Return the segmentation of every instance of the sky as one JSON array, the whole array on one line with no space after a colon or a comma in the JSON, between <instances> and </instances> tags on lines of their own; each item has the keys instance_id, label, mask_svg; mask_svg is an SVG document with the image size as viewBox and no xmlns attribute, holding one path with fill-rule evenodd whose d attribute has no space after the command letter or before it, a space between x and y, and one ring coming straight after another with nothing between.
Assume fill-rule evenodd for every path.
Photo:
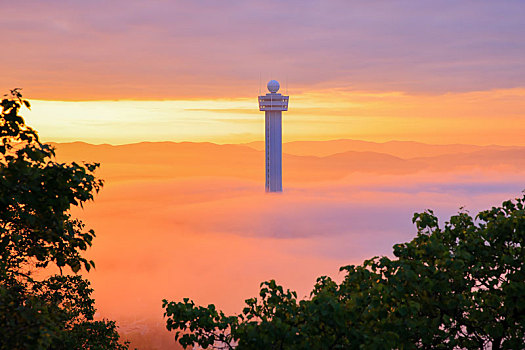
<instances>
[{"instance_id":1,"label":"sky","mask_svg":"<svg viewBox=\"0 0 525 350\"><path fill-rule=\"evenodd\" d=\"M31 1L2 3L0 23L4 52L0 60L0 89L6 92L13 87L22 87L24 96L33 102L33 110L23 113L46 141L76 141L118 144L145 141L208 141L220 143L242 143L261 139L263 134L262 113L257 111L256 96L265 90L265 83L271 78L280 80L283 92L290 94L290 109L284 119L285 141L350 138L374 141L411 140L442 144L449 143L524 145L525 91L525 3L520 1L221 1Z\"/></svg>"}]
</instances>

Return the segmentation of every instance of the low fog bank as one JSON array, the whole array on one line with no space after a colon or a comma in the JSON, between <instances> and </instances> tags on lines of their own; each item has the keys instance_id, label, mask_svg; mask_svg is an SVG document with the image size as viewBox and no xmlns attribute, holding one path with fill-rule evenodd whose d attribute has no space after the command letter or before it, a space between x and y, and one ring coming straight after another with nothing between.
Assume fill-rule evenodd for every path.
<instances>
[{"instance_id":1,"label":"low fog bank","mask_svg":"<svg viewBox=\"0 0 525 350\"><path fill-rule=\"evenodd\" d=\"M301 160L294 163L285 157L284 172L295 174L284 178L284 194L268 194L264 192L264 153L245 146L202 144L143 144L123 146L97 146L76 144L58 145L58 159L63 160L96 160L102 162L101 176L107 180L104 189L85 210L76 212L98 235L88 254L97 264L96 270L88 275L94 286L99 316L118 319L123 334L131 338L135 347L156 349L168 348L173 335L163 330L161 299L178 300L188 296L201 304L213 303L228 313L239 312L245 299L256 295L261 281L273 279L307 297L317 276L328 275L341 280L338 270L341 265L356 264L375 255L389 255L393 244L410 240L416 234L411 220L413 213L432 208L443 221L463 207L473 213L517 196L524 189L523 150L489 150L433 157L433 164L414 169L414 164L391 168L374 163L363 164L346 157L295 156ZM467 159L461 167L458 163L461 157ZM319 168L319 164L327 164L328 169ZM308 177L309 168L316 175ZM399 158L400 165L408 160Z\"/></svg>"}]
</instances>

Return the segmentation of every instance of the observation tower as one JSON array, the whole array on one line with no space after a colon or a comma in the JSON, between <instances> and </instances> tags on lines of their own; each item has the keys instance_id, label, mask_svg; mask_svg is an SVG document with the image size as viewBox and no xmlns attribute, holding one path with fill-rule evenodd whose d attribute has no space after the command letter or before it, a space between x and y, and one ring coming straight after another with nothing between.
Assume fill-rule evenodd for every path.
<instances>
[{"instance_id":1,"label":"observation tower","mask_svg":"<svg viewBox=\"0 0 525 350\"><path fill-rule=\"evenodd\" d=\"M279 83L275 80L269 80L267 87L270 93L258 97L260 111L265 111L265 147L266 157L265 161L266 165L266 185L265 183L266 192L282 192L282 111L288 111L288 106L289 96L284 96L277 92L280 87Z\"/></svg>"}]
</instances>

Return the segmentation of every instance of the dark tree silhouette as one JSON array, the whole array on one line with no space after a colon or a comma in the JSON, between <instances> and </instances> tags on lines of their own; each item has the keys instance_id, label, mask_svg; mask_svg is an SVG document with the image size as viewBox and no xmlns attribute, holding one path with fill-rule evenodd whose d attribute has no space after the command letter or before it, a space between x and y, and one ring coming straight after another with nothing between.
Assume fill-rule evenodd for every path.
<instances>
[{"instance_id":1,"label":"dark tree silhouette","mask_svg":"<svg viewBox=\"0 0 525 350\"><path fill-rule=\"evenodd\" d=\"M249 349L481 349L523 349L525 337L525 196L481 212L475 218L462 211L440 227L437 218L431 210L413 215L418 232L413 241L393 246L394 259L377 257L364 261L362 265L341 267L346 276L339 285L328 277L319 278L308 300L297 300L296 293L284 289L273 281L262 283L259 297L246 300L246 306L240 315L227 317L213 306L199 307L188 299L178 302L163 301L168 330L176 330L175 337L182 346L199 345L203 347Z\"/></svg>"},{"instance_id":2,"label":"dark tree silhouette","mask_svg":"<svg viewBox=\"0 0 525 350\"><path fill-rule=\"evenodd\" d=\"M96 178L93 173L100 164L56 163L54 150L51 146L40 142L36 131L26 125L19 113L23 106L30 108L30 103L23 99L19 89L15 89L1 101L0 136L0 349L128 349L127 345L120 344L115 322L106 320L93 321L95 310L89 282L76 274L83 269L88 271L96 265L81 255L92 243L95 233L91 230L86 230L84 224L71 216L70 209L74 206L82 206L86 201L93 200L93 196L102 186L102 181ZM52 264L60 269L60 274L45 278L38 278L36 274ZM73 274L64 273L71 270Z\"/></svg>"}]
</instances>

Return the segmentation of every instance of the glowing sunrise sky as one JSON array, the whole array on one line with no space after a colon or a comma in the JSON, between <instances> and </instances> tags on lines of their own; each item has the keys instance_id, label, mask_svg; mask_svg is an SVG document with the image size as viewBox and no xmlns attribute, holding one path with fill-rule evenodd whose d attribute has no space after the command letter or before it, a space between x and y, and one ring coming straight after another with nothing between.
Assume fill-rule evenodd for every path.
<instances>
[{"instance_id":1,"label":"glowing sunrise sky","mask_svg":"<svg viewBox=\"0 0 525 350\"><path fill-rule=\"evenodd\" d=\"M270 78L278 79L291 96L290 110L284 117L285 141L348 138L376 141L411 140L432 143L455 143L525 145L525 19L525 1L362 1L303 1L27 1L0 4L3 53L0 59L0 88L5 92L14 87L23 87L24 96L33 102L33 111L23 113L46 141L76 141L118 144L148 140L201 141L236 143L260 140L263 134L262 113L257 111L256 96Z\"/></svg>"}]
</instances>

